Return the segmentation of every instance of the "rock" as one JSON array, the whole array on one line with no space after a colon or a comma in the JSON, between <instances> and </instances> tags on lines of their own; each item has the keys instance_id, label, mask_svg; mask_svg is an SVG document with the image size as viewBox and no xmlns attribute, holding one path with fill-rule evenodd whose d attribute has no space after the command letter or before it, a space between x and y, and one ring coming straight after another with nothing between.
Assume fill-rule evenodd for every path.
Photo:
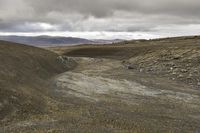
<instances>
[{"instance_id":1,"label":"rock","mask_svg":"<svg viewBox=\"0 0 200 133\"><path fill-rule=\"evenodd\" d=\"M124 60L123 59L122 64L125 64L127 62Z\"/></svg>"},{"instance_id":2,"label":"rock","mask_svg":"<svg viewBox=\"0 0 200 133\"><path fill-rule=\"evenodd\" d=\"M64 60L62 56L58 56L60 57L56 57L58 58L56 59L62 63L64 62Z\"/></svg>"},{"instance_id":3,"label":"rock","mask_svg":"<svg viewBox=\"0 0 200 133\"><path fill-rule=\"evenodd\" d=\"M180 75L179 74L177 78L183 78L185 76L181 74Z\"/></svg>"},{"instance_id":4,"label":"rock","mask_svg":"<svg viewBox=\"0 0 200 133\"><path fill-rule=\"evenodd\" d=\"M181 69L181 72L184 73L188 72L189 71L185 69Z\"/></svg>"},{"instance_id":5,"label":"rock","mask_svg":"<svg viewBox=\"0 0 200 133\"><path fill-rule=\"evenodd\" d=\"M151 68L147 70L149 72L153 72L154 71L153 68Z\"/></svg>"},{"instance_id":6,"label":"rock","mask_svg":"<svg viewBox=\"0 0 200 133\"><path fill-rule=\"evenodd\" d=\"M130 69L134 69L138 68L134 65L130 64L126 64L125 66L124 64L125 68Z\"/></svg>"},{"instance_id":7,"label":"rock","mask_svg":"<svg viewBox=\"0 0 200 133\"><path fill-rule=\"evenodd\" d=\"M128 64L127 69L135 69L135 67L131 65L129 65Z\"/></svg>"},{"instance_id":8,"label":"rock","mask_svg":"<svg viewBox=\"0 0 200 133\"><path fill-rule=\"evenodd\" d=\"M178 73L174 72L171 74L175 75Z\"/></svg>"},{"instance_id":9,"label":"rock","mask_svg":"<svg viewBox=\"0 0 200 133\"><path fill-rule=\"evenodd\" d=\"M190 73L189 76L190 77L194 76Z\"/></svg>"},{"instance_id":10,"label":"rock","mask_svg":"<svg viewBox=\"0 0 200 133\"><path fill-rule=\"evenodd\" d=\"M179 67L175 65L176 66L173 66L174 69Z\"/></svg>"},{"instance_id":11,"label":"rock","mask_svg":"<svg viewBox=\"0 0 200 133\"><path fill-rule=\"evenodd\" d=\"M182 57L180 56L174 56L173 58L174 60L178 60Z\"/></svg>"}]
</instances>

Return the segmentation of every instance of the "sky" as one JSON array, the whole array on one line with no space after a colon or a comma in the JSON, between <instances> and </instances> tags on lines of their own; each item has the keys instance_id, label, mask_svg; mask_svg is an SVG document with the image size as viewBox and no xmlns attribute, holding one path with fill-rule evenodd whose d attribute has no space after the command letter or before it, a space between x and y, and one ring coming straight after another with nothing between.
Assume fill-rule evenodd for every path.
<instances>
[{"instance_id":1,"label":"sky","mask_svg":"<svg viewBox=\"0 0 200 133\"><path fill-rule=\"evenodd\" d=\"M65 36L80 37L90 39L144 39L165 37L195 35L200 35L200 0L0 0L0 35L16 35L35 36L40 35Z\"/></svg>"}]
</instances>

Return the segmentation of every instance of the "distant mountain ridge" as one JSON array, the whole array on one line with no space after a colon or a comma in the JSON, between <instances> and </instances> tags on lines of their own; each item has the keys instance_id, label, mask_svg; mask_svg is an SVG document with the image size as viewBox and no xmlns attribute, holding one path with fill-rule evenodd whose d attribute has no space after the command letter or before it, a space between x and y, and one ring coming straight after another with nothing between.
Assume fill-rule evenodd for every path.
<instances>
[{"instance_id":1,"label":"distant mountain ridge","mask_svg":"<svg viewBox=\"0 0 200 133\"><path fill-rule=\"evenodd\" d=\"M0 36L0 40L12 42L24 44L35 46L61 46L72 45L89 44L109 44L116 43L124 41L124 40L117 39L111 40L96 39L92 40L82 38L70 37L52 36L16 36L12 35L10 36Z\"/></svg>"},{"instance_id":2,"label":"distant mountain ridge","mask_svg":"<svg viewBox=\"0 0 200 133\"><path fill-rule=\"evenodd\" d=\"M89 44L94 43L93 41L86 39L81 38L67 37L60 37L44 36L0 36L0 40L13 42L25 44L29 45L40 46L56 46L65 45L82 44Z\"/></svg>"}]
</instances>

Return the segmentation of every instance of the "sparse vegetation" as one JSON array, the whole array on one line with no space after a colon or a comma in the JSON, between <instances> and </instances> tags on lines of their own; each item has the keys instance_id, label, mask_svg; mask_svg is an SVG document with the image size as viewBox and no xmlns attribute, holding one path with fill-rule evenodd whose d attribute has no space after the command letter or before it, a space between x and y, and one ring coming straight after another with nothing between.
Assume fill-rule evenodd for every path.
<instances>
[{"instance_id":1,"label":"sparse vegetation","mask_svg":"<svg viewBox=\"0 0 200 133\"><path fill-rule=\"evenodd\" d=\"M109 132L158 133L195 133L200 131L200 95L199 90L200 64L199 60L200 56L200 37L182 37L178 38L170 38L164 39L132 41L108 45L89 45L65 47L52 47L47 49L57 53L57 54L42 49L4 42L0 42L0 104L0 131L9 132L89 132ZM126 67L131 65L131 70ZM73 70L68 71L71 67Z\"/></svg>"}]
</instances>

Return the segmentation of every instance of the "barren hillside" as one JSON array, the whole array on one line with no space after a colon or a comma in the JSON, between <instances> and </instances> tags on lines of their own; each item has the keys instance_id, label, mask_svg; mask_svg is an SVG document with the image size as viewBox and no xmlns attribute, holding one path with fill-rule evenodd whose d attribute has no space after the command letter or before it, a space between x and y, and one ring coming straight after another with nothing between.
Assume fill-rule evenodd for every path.
<instances>
[{"instance_id":1,"label":"barren hillside","mask_svg":"<svg viewBox=\"0 0 200 133\"><path fill-rule=\"evenodd\" d=\"M32 47L3 41L0 41L0 123L5 123L10 121L13 119L23 119L32 114L41 114L47 111L46 105L48 92L47 82L49 79L57 74L64 72L66 69L62 63L57 60L58 55L48 51L37 48Z\"/></svg>"}]
</instances>

